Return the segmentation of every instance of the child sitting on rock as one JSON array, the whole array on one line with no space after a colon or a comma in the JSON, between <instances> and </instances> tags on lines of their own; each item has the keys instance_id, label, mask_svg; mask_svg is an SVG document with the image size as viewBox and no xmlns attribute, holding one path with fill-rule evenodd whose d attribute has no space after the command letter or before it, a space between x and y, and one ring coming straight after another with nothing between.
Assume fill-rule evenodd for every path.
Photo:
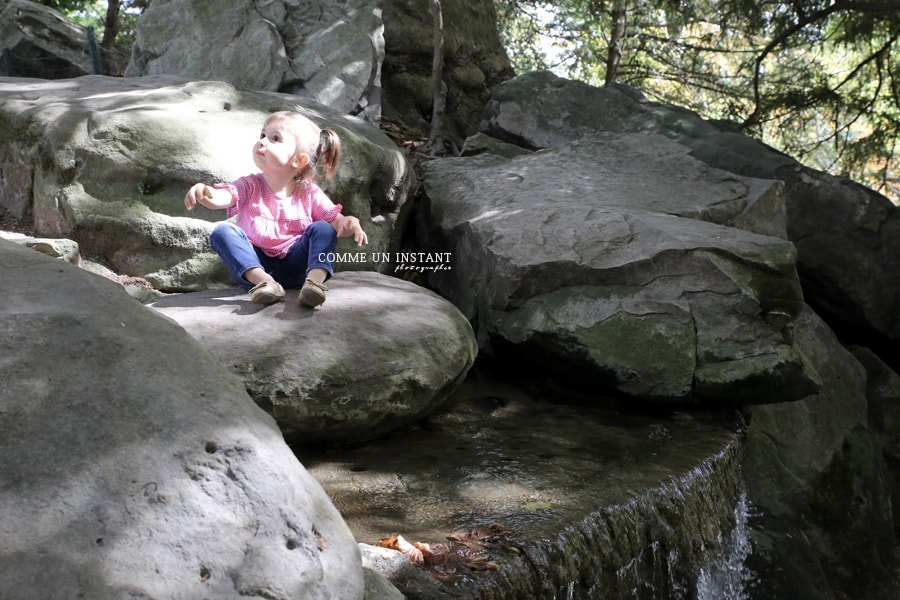
<instances>
[{"instance_id":1,"label":"child sitting on rock","mask_svg":"<svg viewBox=\"0 0 900 600\"><path fill-rule=\"evenodd\" d=\"M221 222L210 235L211 245L222 259L235 281L250 292L252 302L267 305L280 301L285 295L284 288L300 287L299 304L312 308L324 303L327 287L323 284L334 274L332 261L338 237L353 237L357 245L367 244L368 238L356 217L341 215L341 204L335 205L312 178L320 166L328 180L334 175L341 153L340 140L334 131L320 128L299 113L284 111L271 114L264 124L260 138L253 146L253 160L262 173L241 177L232 183L209 185L198 183L189 188L184 200L186 208L191 211L198 203L210 209L227 209L229 218L237 214L236 224Z\"/></svg>"}]
</instances>

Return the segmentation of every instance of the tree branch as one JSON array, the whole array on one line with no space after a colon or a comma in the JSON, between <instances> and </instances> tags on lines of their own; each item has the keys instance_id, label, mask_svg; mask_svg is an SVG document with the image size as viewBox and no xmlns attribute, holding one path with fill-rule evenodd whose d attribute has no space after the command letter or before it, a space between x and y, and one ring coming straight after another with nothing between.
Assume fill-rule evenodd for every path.
<instances>
[{"instance_id":1,"label":"tree branch","mask_svg":"<svg viewBox=\"0 0 900 600\"><path fill-rule=\"evenodd\" d=\"M755 60L755 65L752 86L753 90L754 106L753 112L746 118L742 125L742 129L758 124L760 119L761 101L760 80L763 61L780 46L784 45L787 40L807 27L839 12L860 12L864 13L883 12L889 12L900 10L900 0L863 0L859 1L847 0L837 0L834 4L808 14L798 10L798 20L774 38L764 47Z\"/></svg>"},{"instance_id":2,"label":"tree branch","mask_svg":"<svg viewBox=\"0 0 900 600\"><path fill-rule=\"evenodd\" d=\"M432 71L432 95L433 99L431 127L429 137L424 150L433 157L443 150L444 143L443 130L443 121L446 105L446 93L444 89L442 73L443 67L444 42L442 10L440 0L432 0L432 7L434 27L434 47Z\"/></svg>"}]
</instances>

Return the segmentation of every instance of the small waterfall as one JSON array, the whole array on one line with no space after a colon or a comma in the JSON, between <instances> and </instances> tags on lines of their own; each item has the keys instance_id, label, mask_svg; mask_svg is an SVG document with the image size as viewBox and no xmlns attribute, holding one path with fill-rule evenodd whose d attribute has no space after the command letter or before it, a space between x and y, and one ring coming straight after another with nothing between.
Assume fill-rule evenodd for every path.
<instances>
[{"instance_id":1,"label":"small waterfall","mask_svg":"<svg viewBox=\"0 0 900 600\"><path fill-rule=\"evenodd\" d=\"M376 544L381 537L399 534L411 542L442 543L458 532L501 530L501 534L469 549L497 566L487 571L461 567L440 572L386 566L382 573L411 600L442 600L449 598L568 600L745 600L748 577L743 565L748 552L747 505L740 474L743 441L742 422L735 414L638 414L613 408L561 402L508 383L468 383L444 411L404 434L354 447L326 450L298 449L298 457L329 494L361 544Z\"/></svg>"},{"instance_id":2,"label":"small waterfall","mask_svg":"<svg viewBox=\"0 0 900 600\"><path fill-rule=\"evenodd\" d=\"M700 568L697 584L697 600L751 600L750 591L754 577L746 565L746 560L752 551L752 545L748 526L749 504L745 490L741 490L735 509L735 525L722 544L724 552L711 563Z\"/></svg>"},{"instance_id":3,"label":"small waterfall","mask_svg":"<svg viewBox=\"0 0 900 600\"><path fill-rule=\"evenodd\" d=\"M623 505L607 506L583 519L577 527L564 529L555 544L542 546L542 559L548 574L555 572L569 579L546 598L564 599L721 600L748 600L747 585L751 578L743 562L751 550L747 520L747 500L739 479L739 440L736 436L733 443L684 474Z\"/></svg>"}]
</instances>

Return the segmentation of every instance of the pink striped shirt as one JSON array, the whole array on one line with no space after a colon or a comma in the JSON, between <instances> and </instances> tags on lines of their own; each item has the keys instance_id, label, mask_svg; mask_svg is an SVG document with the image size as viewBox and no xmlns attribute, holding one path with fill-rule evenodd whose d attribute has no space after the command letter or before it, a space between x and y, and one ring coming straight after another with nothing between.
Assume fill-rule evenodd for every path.
<instances>
[{"instance_id":1,"label":"pink striped shirt","mask_svg":"<svg viewBox=\"0 0 900 600\"><path fill-rule=\"evenodd\" d=\"M277 197L267 185L262 173L240 177L231 184L215 184L214 188L230 190L234 203L227 210L228 218L237 215L236 223L247 235L253 245L263 250L269 256L283 258L292 245L304 232L309 225L316 221L332 222L342 209L342 205L333 203L319 186L309 181L298 183L290 200Z\"/></svg>"}]
</instances>

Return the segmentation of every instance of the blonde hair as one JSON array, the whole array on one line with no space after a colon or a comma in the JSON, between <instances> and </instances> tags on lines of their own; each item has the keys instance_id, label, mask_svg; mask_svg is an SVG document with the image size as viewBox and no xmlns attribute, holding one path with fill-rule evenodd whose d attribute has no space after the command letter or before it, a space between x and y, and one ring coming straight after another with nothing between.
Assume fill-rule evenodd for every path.
<instances>
[{"instance_id":1,"label":"blonde hair","mask_svg":"<svg viewBox=\"0 0 900 600\"><path fill-rule=\"evenodd\" d=\"M279 111L269 115L266 120L265 125L275 122L283 125L296 138L296 155L305 154L309 155L309 161L298 173L297 180L313 180L316 169L321 168L326 179L331 179L335 174L341 155L341 142L336 132L330 129L321 129L308 118L296 112L290 111Z\"/></svg>"}]
</instances>

